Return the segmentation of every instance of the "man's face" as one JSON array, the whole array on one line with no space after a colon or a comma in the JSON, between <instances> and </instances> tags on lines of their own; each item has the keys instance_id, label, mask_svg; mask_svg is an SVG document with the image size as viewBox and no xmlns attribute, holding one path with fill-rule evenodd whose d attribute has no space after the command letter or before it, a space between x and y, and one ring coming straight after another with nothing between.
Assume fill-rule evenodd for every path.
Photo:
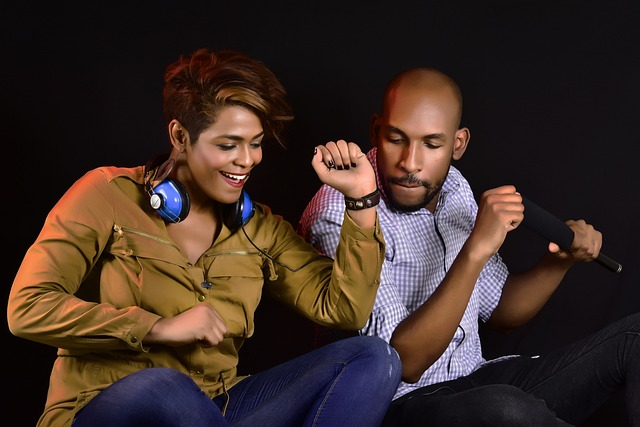
<instances>
[{"instance_id":1,"label":"man's face","mask_svg":"<svg viewBox=\"0 0 640 427\"><path fill-rule=\"evenodd\" d=\"M397 209L403 211L414 211L424 208L434 211L437 203L437 199L450 167L456 145L456 138L458 111L454 99L445 92L435 92L429 95L415 91L398 89L387 98L383 114L375 119L373 138L373 143L377 148L377 160L382 182L392 205Z\"/></svg>"}]
</instances>

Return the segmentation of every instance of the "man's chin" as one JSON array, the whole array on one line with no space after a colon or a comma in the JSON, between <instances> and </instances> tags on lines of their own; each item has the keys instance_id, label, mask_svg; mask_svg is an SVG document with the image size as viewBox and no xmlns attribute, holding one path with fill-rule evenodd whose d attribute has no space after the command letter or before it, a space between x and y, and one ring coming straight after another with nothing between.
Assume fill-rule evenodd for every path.
<instances>
[{"instance_id":1,"label":"man's chin","mask_svg":"<svg viewBox=\"0 0 640 427\"><path fill-rule=\"evenodd\" d=\"M402 212L414 212L419 210L425 206L423 199L415 200L408 199L404 198L402 199L392 198L391 203L394 208L395 209Z\"/></svg>"}]
</instances>

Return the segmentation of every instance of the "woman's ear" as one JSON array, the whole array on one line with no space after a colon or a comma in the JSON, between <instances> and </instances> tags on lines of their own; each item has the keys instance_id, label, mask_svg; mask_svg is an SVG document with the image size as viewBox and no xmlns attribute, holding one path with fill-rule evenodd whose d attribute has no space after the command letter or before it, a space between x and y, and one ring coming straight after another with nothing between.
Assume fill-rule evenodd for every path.
<instances>
[{"instance_id":1,"label":"woman's ear","mask_svg":"<svg viewBox=\"0 0 640 427\"><path fill-rule=\"evenodd\" d=\"M468 143L470 139L470 132L468 128L464 127L457 130L455 136L455 143L454 147L453 156L452 156L454 160L459 160L463 155L466 150Z\"/></svg>"},{"instance_id":2,"label":"woman's ear","mask_svg":"<svg viewBox=\"0 0 640 427\"><path fill-rule=\"evenodd\" d=\"M168 126L168 130L171 143L174 149L180 152L184 151L189 138L188 132L184 128L177 119L172 119Z\"/></svg>"}]
</instances>

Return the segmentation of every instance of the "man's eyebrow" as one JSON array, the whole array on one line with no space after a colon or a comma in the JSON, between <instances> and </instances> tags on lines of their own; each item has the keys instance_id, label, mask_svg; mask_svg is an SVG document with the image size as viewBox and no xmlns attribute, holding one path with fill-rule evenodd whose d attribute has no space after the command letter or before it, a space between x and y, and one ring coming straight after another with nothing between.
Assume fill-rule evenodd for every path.
<instances>
[{"instance_id":1,"label":"man's eyebrow","mask_svg":"<svg viewBox=\"0 0 640 427\"><path fill-rule=\"evenodd\" d=\"M407 136L406 133L399 128L396 127L392 125L386 125L385 128L386 128L385 131L399 134L405 137Z\"/></svg>"},{"instance_id":2,"label":"man's eyebrow","mask_svg":"<svg viewBox=\"0 0 640 427\"><path fill-rule=\"evenodd\" d=\"M445 139L445 134L443 133L435 133L431 134L425 135L423 139L428 140L432 140L436 139L438 140Z\"/></svg>"},{"instance_id":3,"label":"man's eyebrow","mask_svg":"<svg viewBox=\"0 0 640 427\"><path fill-rule=\"evenodd\" d=\"M441 133L435 133L424 135L421 140L442 140L446 138L446 134L439 132ZM406 133L400 129L392 125L386 125L386 131L396 133L404 137L407 137Z\"/></svg>"}]
</instances>

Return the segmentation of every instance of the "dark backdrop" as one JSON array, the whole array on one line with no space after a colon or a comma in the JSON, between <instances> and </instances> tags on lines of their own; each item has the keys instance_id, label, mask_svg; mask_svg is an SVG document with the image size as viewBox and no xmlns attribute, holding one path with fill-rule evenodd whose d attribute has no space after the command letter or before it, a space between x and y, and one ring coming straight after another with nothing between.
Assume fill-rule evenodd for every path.
<instances>
[{"instance_id":1,"label":"dark backdrop","mask_svg":"<svg viewBox=\"0 0 640 427\"><path fill-rule=\"evenodd\" d=\"M0 20L1 43L0 108L7 177L3 187L5 251L3 273L5 299L24 252L36 237L47 213L64 191L88 169L102 165L138 165L168 146L160 103L164 67L181 53L201 47L237 49L261 59L276 72L288 90L297 117L288 134L288 149L267 148L264 162L247 185L252 198L266 203L294 224L320 183L309 164L314 145L343 137L369 149L368 126L371 113L378 111L384 83L395 73L409 66L428 65L441 68L459 81L465 97L464 124L471 128L472 138L465 157L456 164L466 175L477 194L493 186L514 183L524 195L563 219L586 218L604 234L604 253L624 264L623 273L613 274L595 263L574 268L544 310L529 325L504 336L485 332L486 357L515 352L539 353L585 335L640 307L637 218L640 212L635 174L640 63L638 56L638 10L633 1L424 1L416 2L391 1L291 2L201 2L149 3L148 8L108 2L109 6L73 5L67 3L4 5ZM4 326L1 333L5 358L5 422L18 426L33 426L43 407L54 349L13 337ZM310 324L267 299L258 312L256 334L243 351L241 367L244 373L259 370L308 350L312 344ZM510 234L501 252L514 271L531 265L544 251L547 243L524 228ZM589 420L589 425L624 425L623 406L617 398Z\"/></svg>"}]
</instances>

